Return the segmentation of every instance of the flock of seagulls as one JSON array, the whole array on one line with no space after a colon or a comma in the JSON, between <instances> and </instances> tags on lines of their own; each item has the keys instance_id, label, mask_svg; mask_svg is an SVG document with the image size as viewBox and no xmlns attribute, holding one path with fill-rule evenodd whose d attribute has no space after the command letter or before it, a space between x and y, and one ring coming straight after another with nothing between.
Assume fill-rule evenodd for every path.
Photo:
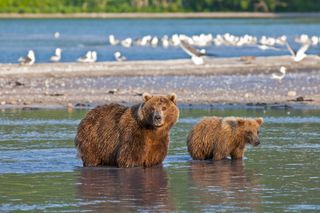
<instances>
[{"instance_id":1,"label":"flock of seagulls","mask_svg":"<svg viewBox=\"0 0 320 213\"><path fill-rule=\"evenodd\" d=\"M165 35L161 37L154 36L148 35L138 38L134 39L129 37L122 40L117 38L113 35L109 35L108 40L109 44L113 46L120 45L124 47L129 48L133 46L148 46L155 47L162 46L163 48L167 48L171 46L179 46L182 40L188 43L193 46L204 47L213 45L218 46L233 46L237 47L248 46L254 46L260 49L265 50L269 49L274 50L279 50L279 47L287 45L287 36L283 35L278 37L271 37L263 36L260 38L250 35L246 34L243 36L239 36L233 35L229 33L224 34L217 34L215 37L211 34L206 34L194 35L190 36L183 34L174 34L171 36ZM310 36L303 34L295 38L295 42L302 44L306 44L307 43L314 46L318 45L320 42L320 37L316 36Z\"/></svg>"},{"instance_id":2,"label":"flock of seagulls","mask_svg":"<svg viewBox=\"0 0 320 213\"><path fill-rule=\"evenodd\" d=\"M320 42L320 37L314 36L309 37L308 35L303 34L295 38L296 43L300 44L300 49L294 50L287 40L287 36L271 37L263 36L260 38L247 34L243 36L237 36L227 33L222 35L218 33L215 37L211 34L204 34L188 36L184 34L174 34L171 36L165 35L161 38L156 36L147 35L137 39L127 38L122 40L117 38L113 35L109 35L108 40L110 45L115 46L120 45L126 48L130 48L134 45L143 47L146 46L156 47L161 46L164 48L172 47L179 47L187 54L191 57L192 62L196 65L201 65L205 63L205 57L215 56L217 55L208 53L204 48L205 47L213 45L218 46L231 46L238 47L249 46L256 47L262 50L270 50L279 51L283 47L287 48L292 57L293 61L299 62L307 57L306 51L312 46L317 46ZM88 51L85 55L77 59L77 62L86 63L93 63L97 61L98 55L96 51ZM30 65L34 64L36 60L34 51L29 49L27 56L24 57L20 57L18 61L23 65ZM276 73L272 74L271 78L277 80L281 83L281 80L286 76L286 67L282 66L280 68L280 73ZM54 55L50 57L50 62L60 62L62 50L57 48ZM114 59L119 62L127 60L127 59L121 52L117 51L114 54ZM56 40L60 37L60 32L53 33Z\"/></svg>"},{"instance_id":3,"label":"flock of seagulls","mask_svg":"<svg viewBox=\"0 0 320 213\"><path fill-rule=\"evenodd\" d=\"M314 46L318 45L320 41L320 37L314 36L310 37L306 35L302 35L294 40L301 45L299 49L295 51L291 46L284 35L277 38L262 36L260 40L258 41L257 37L246 35L242 37L238 37L227 33L222 36L218 35L213 39L208 35L203 35L204 43L199 42L198 37L194 40L193 38L187 37L185 35L180 38L179 44L184 51L190 56L194 64L198 65L204 63L203 56L211 56L206 53L205 49L198 50L191 46L205 46L209 41L213 41L215 45L220 46L220 45L241 47L245 45L257 47L262 50L273 50L277 51L280 50L281 46L285 46L291 54L294 61L297 62L301 61L307 56L306 52L311 45Z\"/></svg>"}]
</instances>

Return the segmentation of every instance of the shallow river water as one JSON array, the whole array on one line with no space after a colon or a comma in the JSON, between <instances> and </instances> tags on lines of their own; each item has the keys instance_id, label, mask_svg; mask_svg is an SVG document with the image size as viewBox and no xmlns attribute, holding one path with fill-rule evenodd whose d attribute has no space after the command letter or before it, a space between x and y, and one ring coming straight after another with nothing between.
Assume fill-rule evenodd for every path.
<instances>
[{"instance_id":1,"label":"shallow river water","mask_svg":"<svg viewBox=\"0 0 320 213\"><path fill-rule=\"evenodd\" d=\"M99 168L83 168L79 159L77 159L73 141L77 125L87 110L76 110L69 112L62 110L42 110L37 109L17 110L0 110L0 212L15 211L67 211L71 212L88 211L112 212L143 211L174 211L193 212L197 211L270 212L283 212L320 211L320 110L266 109L214 108L216 109L182 109L179 122L172 129L169 153L162 166L144 169L140 168L124 169L103 167ZM202 162L191 160L186 149L186 136L191 127L204 116L210 115L260 116L266 118L261 130L261 146L248 148L245 159L241 161L225 160L213 163L208 161Z\"/></svg>"}]
</instances>

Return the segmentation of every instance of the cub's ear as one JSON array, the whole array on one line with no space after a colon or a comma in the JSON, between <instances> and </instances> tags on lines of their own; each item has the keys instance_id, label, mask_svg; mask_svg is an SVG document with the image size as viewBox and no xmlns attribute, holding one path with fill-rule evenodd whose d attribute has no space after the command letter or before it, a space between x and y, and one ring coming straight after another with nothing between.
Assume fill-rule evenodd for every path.
<instances>
[{"instance_id":1,"label":"cub's ear","mask_svg":"<svg viewBox=\"0 0 320 213\"><path fill-rule=\"evenodd\" d=\"M151 94L147 93L143 93L143 96L142 94L144 102L148 101L149 100L153 97Z\"/></svg>"},{"instance_id":2,"label":"cub's ear","mask_svg":"<svg viewBox=\"0 0 320 213\"><path fill-rule=\"evenodd\" d=\"M264 121L262 117L258 118L257 117L256 122L260 125L262 125Z\"/></svg>"},{"instance_id":3,"label":"cub's ear","mask_svg":"<svg viewBox=\"0 0 320 213\"><path fill-rule=\"evenodd\" d=\"M241 118L238 118L237 120L237 124L240 126L245 124L245 119Z\"/></svg>"},{"instance_id":4,"label":"cub's ear","mask_svg":"<svg viewBox=\"0 0 320 213\"><path fill-rule=\"evenodd\" d=\"M176 103L176 99L177 97L175 93L171 93L173 94L170 94L167 96L169 100L171 100L175 105Z\"/></svg>"}]
</instances>

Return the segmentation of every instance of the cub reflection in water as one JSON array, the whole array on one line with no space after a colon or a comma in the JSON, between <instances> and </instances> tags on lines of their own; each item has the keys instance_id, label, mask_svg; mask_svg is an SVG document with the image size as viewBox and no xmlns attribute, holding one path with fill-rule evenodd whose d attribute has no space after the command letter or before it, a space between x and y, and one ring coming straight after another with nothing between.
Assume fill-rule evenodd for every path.
<instances>
[{"instance_id":1,"label":"cub reflection in water","mask_svg":"<svg viewBox=\"0 0 320 213\"><path fill-rule=\"evenodd\" d=\"M260 197L260 191L256 173L246 171L243 161L226 159L221 161L192 161L189 170L190 185L195 191L191 194L198 197L201 203L199 205L209 209L217 209L221 208L221 205L226 205L226 207L235 210L236 208L256 211L260 212L262 207Z\"/></svg>"},{"instance_id":2,"label":"cub reflection in water","mask_svg":"<svg viewBox=\"0 0 320 213\"><path fill-rule=\"evenodd\" d=\"M124 169L105 167L91 167L81 168L79 178L78 189L77 189L79 197L89 204L82 207L85 210L91 210L105 212L124 212L140 210L147 211L161 211L159 212L174 210L169 200L167 172L160 166L157 166L149 168L137 168Z\"/></svg>"}]
</instances>

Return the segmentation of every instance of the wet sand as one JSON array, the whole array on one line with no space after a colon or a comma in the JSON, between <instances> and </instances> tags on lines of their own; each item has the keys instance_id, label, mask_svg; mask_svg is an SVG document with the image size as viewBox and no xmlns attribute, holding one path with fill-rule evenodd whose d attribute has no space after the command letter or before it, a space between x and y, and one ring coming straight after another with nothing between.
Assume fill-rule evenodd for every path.
<instances>
[{"instance_id":1,"label":"wet sand","mask_svg":"<svg viewBox=\"0 0 320 213\"><path fill-rule=\"evenodd\" d=\"M209 105L232 104L248 106L278 106L282 107L307 106L320 107L320 56L310 56L301 62L295 63L289 55L279 57L233 58L221 58L207 59L204 65L197 66L192 64L191 60L149 61L103 62L91 64L69 63L45 64L37 64L30 66L22 66L14 64L0 64L0 108L21 107L63 107L67 106L88 107L105 103L116 102L130 105L139 102L143 92L158 94L177 93L180 105ZM279 72L280 65L287 67L287 76L280 82L271 78L272 73Z\"/></svg>"}]
</instances>

